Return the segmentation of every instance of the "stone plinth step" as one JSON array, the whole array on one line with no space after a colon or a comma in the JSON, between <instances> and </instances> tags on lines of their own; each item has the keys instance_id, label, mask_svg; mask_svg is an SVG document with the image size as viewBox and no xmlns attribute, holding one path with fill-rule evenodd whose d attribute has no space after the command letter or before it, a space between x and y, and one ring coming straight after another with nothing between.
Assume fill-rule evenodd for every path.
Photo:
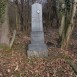
<instances>
[{"instance_id":1,"label":"stone plinth step","mask_svg":"<svg viewBox=\"0 0 77 77\"><path fill-rule=\"evenodd\" d=\"M30 51L42 51L47 50L47 48L46 44L29 44L29 47L28 47Z\"/></svg>"},{"instance_id":2,"label":"stone plinth step","mask_svg":"<svg viewBox=\"0 0 77 77\"><path fill-rule=\"evenodd\" d=\"M44 58L48 57L48 51L29 51L29 49L27 55L28 53L28 57L39 57Z\"/></svg>"},{"instance_id":3,"label":"stone plinth step","mask_svg":"<svg viewBox=\"0 0 77 77\"><path fill-rule=\"evenodd\" d=\"M28 48L29 48L28 53L28 57L32 57L30 56L34 57L32 56L37 57L48 57L48 53L47 48L45 44L30 44Z\"/></svg>"}]
</instances>

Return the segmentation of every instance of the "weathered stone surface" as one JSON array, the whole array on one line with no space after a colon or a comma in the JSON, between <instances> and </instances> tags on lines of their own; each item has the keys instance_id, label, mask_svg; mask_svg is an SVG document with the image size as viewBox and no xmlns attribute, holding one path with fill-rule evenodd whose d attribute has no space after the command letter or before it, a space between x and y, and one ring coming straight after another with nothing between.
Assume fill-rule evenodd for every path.
<instances>
[{"instance_id":1,"label":"weathered stone surface","mask_svg":"<svg viewBox=\"0 0 77 77\"><path fill-rule=\"evenodd\" d=\"M38 32L35 31L31 33L31 43L34 44L43 44L44 42L44 33L41 31L36 31Z\"/></svg>"},{"instance_id":2,"label":"weathered stone surface","mask_svg":"<svg viewBox=\"0 0 77 77\"><path fill-rule=\"evenodd\" d=\"M47 50L46 45L44 44L30 44L29 47L29 51L35 51L33 50L37 51L40 51Z\"/></svg>"},{"instance_id":3,"label":"weathered stone surface","mask_svg":"<svg viewBox=\"0 0 77 77\"><path fill-rule=\"evenodd\" d=\"M28 51L28 57L39 57L43 58L48 57L48 53L45 49L44 51Z\"/></svg>"},{"instance_id":4,"label":"weathered stone surface","mask_svg":"<svg viewBox=\"0 0 77 77\"><path fill-rule=\"evenodd\" d=\"M47 48L46 44L31 44L29 45L28 56L31 57L47 57L48 55Z\"/></svg>"},{"instance_id":5,"label":"weathered stone surface","mask_svg":"<svg viewBox=\"0 0 77 77\"><path fill-rule=\"evenodd\" d=\"M47 51L47 47L45 43L44 42L44 34L43 30L42 17L42 5L37 3L36 3L32 5L32 17L31 21L32 19L31 23L32 21L31 28L32 28L31 31L32 29L31 36L31 44L29 44L28 49L28 57L34 57L32 56L39 57L47 57L48 55Z\"/></svg>"},{"instance_id":6,"label":"weathered stone surface","mask_svg":"<svg viewBox=\"0 0 77 77\"><path fill-rule=\"evenodd\" d=\"M42 5L37 3L36 3L32 5L32 20L31 18L32 26L32 31L43 31L43 27L42 18Z\"/></svg>"}]
</instances>

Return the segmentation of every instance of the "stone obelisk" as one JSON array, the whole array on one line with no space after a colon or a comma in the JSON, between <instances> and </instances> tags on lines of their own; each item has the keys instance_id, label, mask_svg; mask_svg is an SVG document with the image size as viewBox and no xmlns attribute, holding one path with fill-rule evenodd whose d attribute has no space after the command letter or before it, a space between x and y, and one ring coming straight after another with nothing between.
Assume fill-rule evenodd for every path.
<instances>
[{"instance_id":1,"label":"stone obelisk","mask_svg":"<svg viewBox=\"0 0 77 77\"><path fill-rule=\"evenodd\" d=\"M30 56L34 57L32 56L39 57L47 57L48 56L47 47L45 43L44 42L44 35L43 28L42 15L42 5L38 3L34 3L32 6L31 20L31 44L29 44L28 49L28 54L29 58Z\"/></svg>"}]
</instances>

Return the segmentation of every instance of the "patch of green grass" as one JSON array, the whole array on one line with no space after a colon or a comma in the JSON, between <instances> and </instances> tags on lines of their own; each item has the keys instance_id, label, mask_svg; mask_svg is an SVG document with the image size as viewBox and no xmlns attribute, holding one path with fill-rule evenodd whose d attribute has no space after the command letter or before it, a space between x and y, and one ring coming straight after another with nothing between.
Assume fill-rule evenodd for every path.
<instances>
[{"instance_id":1,"label":"patch of green grass","mask_svg":"<svg viewBox=\"0 0 77 77\"><path fill-rule=\"evenodd\" d=\"M0 44L0 49L1 49L5 51L9 51L10 49L10 47L6 45Z\"/></svg>"}]
</instances>

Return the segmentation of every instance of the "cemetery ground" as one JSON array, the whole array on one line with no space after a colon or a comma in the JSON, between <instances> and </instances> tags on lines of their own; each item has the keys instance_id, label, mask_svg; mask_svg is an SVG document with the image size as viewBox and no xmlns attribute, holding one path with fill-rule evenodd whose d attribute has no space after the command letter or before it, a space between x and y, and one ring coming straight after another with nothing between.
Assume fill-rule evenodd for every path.
<instances>
[{"instance_id":1,"label":"cemetery ground","mask_svg":"<svg viewBox=\"0 0 77 77\"><path fill-rule=\"evenodd\" d=\"M77 28L75 28L76 30L74 30L74 31L71 38L70 43L70 44L67 50L62 50L59 48L58 39L58 29L54 29L52 28L49 30L44 31L45 35L45 43L47 44L48 50L48 57L46 58L29 58L26 56L28 47L27 47L30 42L31 39L30 38L29 33L27 36L25 33L17 32L15 40L13 46L11 50L8 50L5 46L4 50L3 48L0 48L0 77L76 77L77 72L74 70L68 61L69 60L76 65L77 65L77 32ZM11 38L11 35L10 36Z\"/></svg>"}]
</instances>

